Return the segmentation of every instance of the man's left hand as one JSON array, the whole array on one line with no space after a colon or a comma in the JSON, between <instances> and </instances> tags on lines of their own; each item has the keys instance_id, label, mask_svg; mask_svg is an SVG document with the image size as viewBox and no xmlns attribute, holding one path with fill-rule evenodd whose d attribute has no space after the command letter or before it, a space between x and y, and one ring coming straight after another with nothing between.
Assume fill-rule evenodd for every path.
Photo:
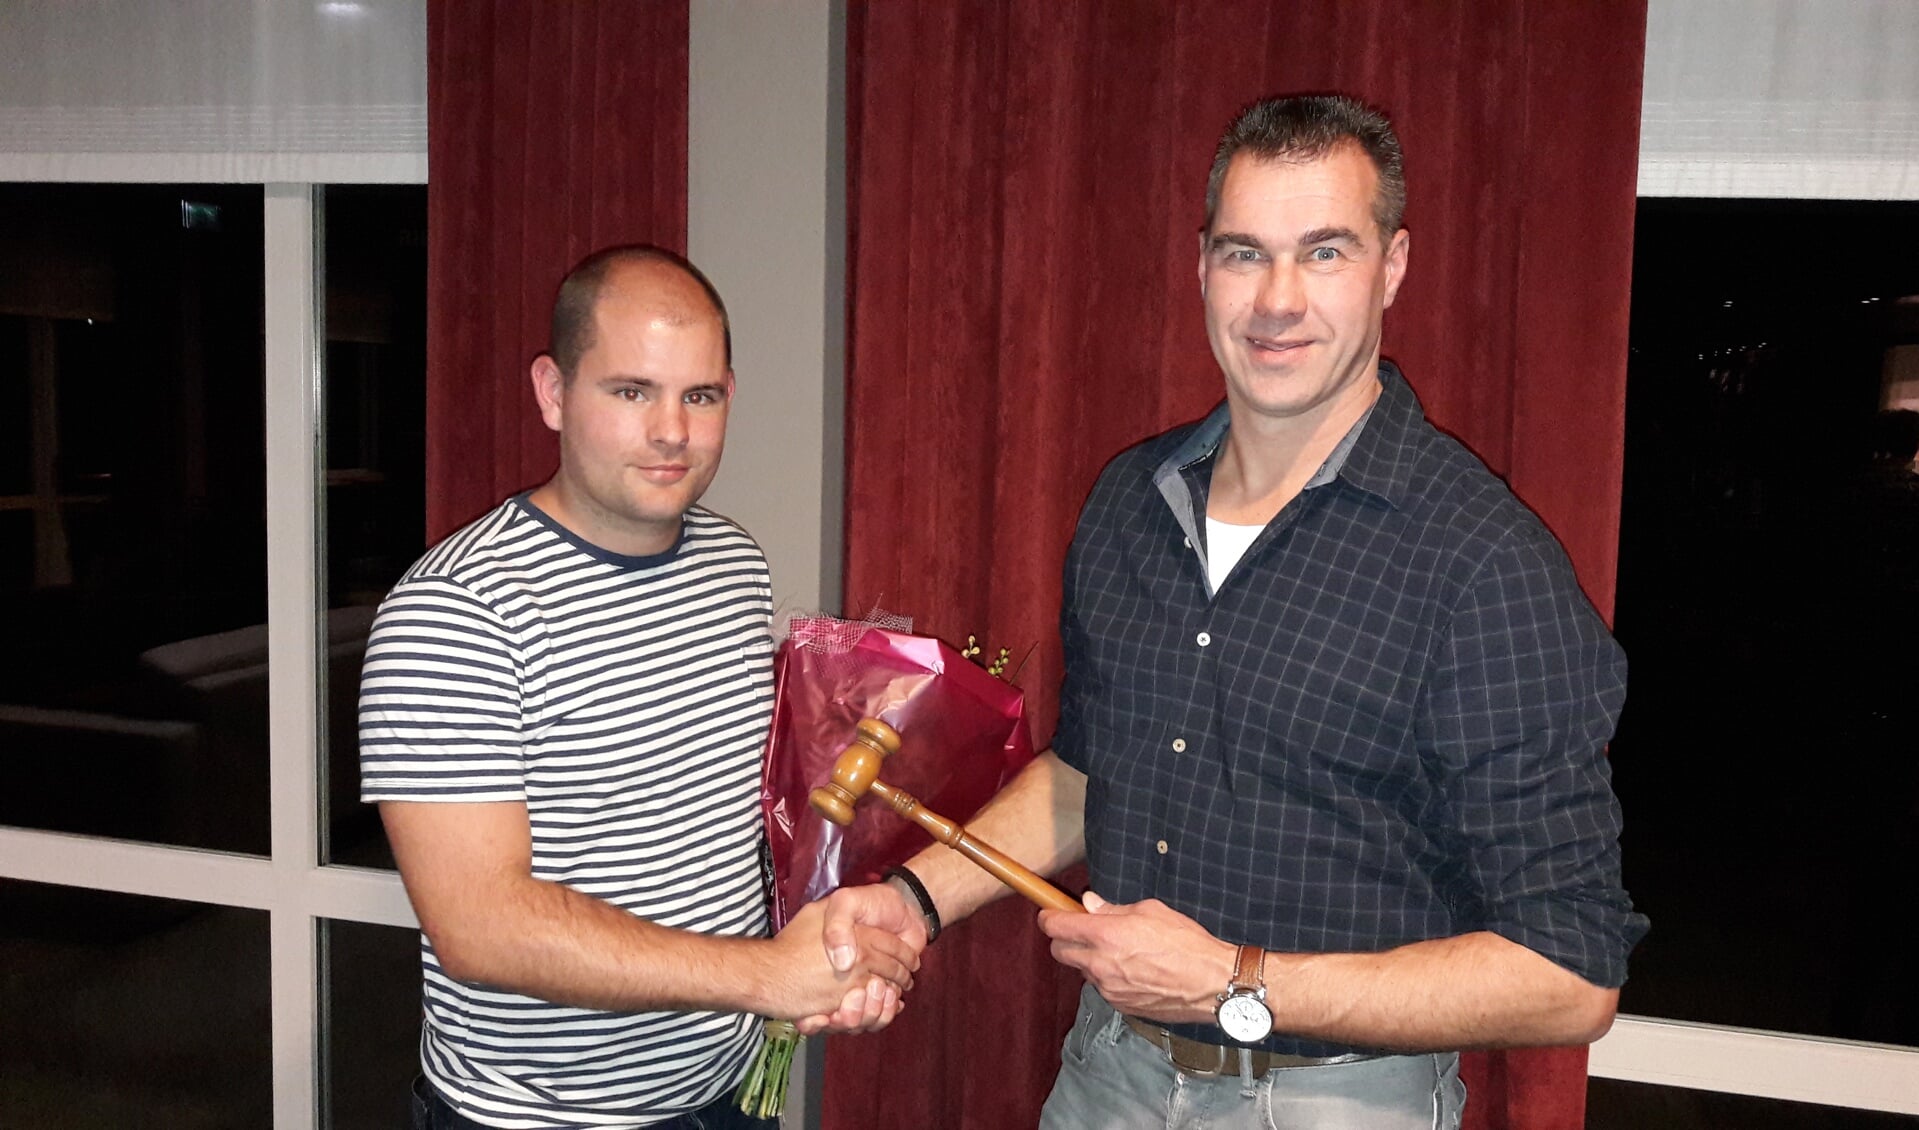
<instances>
[{"instance_id":1,"label":"man's left hand","mask_svg":"<svg viewBox=\"0 0 1919 1130\"><path fill-rule=\"evenodd\" d=\"M1169 1023L1212 1022L1218 995L1231 977L1237 947L1213 936L1197 922L1154 899L1132 904L1112 904L1090 891L1084 896L1085 914L1043 909L1038 918L1040 929L1052 939L1051 952L1060 963L1081 970L1105 1000L1120 1012Z\"/></svg>"}]
</instances>

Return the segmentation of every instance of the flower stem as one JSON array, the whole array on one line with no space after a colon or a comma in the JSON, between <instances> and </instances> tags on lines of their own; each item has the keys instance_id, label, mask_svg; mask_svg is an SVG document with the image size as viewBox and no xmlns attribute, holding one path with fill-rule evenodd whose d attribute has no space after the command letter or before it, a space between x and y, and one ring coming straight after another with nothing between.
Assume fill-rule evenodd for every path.
<instances>
[{"instance_id":1,"label":"flower stem","mask_svg":"<svg viewBox=\"0 0 1919 1130\"><path fill-rule=\"evenodd\" d=\"M792 1023L787 1021L765 1020L763 1024L764 1039L736 1095L737 1107L745 1114L764 1119L777 1117L784 1107L792 1064L799 1044L803 1040Z\"/></svg>"}]
</instances>

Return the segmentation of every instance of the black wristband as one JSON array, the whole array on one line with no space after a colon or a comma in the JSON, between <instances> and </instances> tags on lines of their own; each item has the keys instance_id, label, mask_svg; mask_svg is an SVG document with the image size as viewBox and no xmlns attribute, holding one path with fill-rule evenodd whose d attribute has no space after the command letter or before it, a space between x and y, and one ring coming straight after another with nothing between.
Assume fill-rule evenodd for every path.
<instances>
[{"instance_id":1,"label":"black wristband","mask_svg":"<svg viewBox=\"0 0 1919 1130\"><path fill-rule=\"evenodd\" d=\"M897 878L912 892L925 920L928 945L935 941L941 933L941 919L929 893L917 876L904 866L894 866L883 872L882 879Z\"/></svg>"}]
</instances>

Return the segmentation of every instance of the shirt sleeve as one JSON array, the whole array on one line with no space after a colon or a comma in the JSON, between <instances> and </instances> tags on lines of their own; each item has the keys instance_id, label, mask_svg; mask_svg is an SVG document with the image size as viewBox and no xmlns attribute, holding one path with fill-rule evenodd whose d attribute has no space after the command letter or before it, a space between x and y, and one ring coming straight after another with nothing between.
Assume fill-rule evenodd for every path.
<instances>
[{"instance_id":1,"label":"shirt sleeve","mask_svg":"<svg viewBox=\"0 0 1919 1130\"><path fill-rule=\"evenodd\" d=\"M1079 621L1074 597L1077 549L1077 544L1068 554L1063 583L1060 625L1064 674L1060 691L1058 720L1051 746L1056 755L1068 765L1084 773L1087 769L1084 750L1082 717L1091 665L1080 660L1084 653L1084 631Z\"/></svg>"},{"instance_id":2,"label":"shirt sleeve","mask_svg":"<svg viewBox=\"0 0 1919 1130\"><path fill-rule=\"evenodd\" d=\"M1089 637L1084 621L1086 592L1120 584L1107 532L1119 527L1126 509L1120 488L1129 467L1130 450L1119 455L1100 474L1083 505L1063 571L1060 623L1063 667L1058 721L1050 748L1065 763L1083 773L1089 772L1085 713L1101 692L1096 664L1088 661Z\"/></svg>"},{"instance_id":3,"label":"shirt sleeve","mask_svg":"<svg viewBox=\"0 0 1919 1130\"><path fill-rule=\"evenodd\" d=\"M1620 879L1620 806L1612 791L1605 752L1625 697L1625 658L1579 589L1564 553L1543 526L1527 522L1507 535L1481 565L1449 623L1420 712L1421 744L1440 784L1444 834L1454 839L1460 918L1529 948L1603 988L1624 984L1627 954L1647 930L1647 918L1634 912Z\"/></svg>"},{"instance_id":4,"label":"shirt sleeve","mask_svg":"<svg viewBox=\"0 0 1919 1130\"><path fill-rule=\"evenodd\" d=\"M523 661L514 637L494 607L466 588L444 579L415 578L398 585L382 605L371 631L362 676L358 708L362 801L523 801L525 797L522 739Z\"/></svg>"}]
</instances>

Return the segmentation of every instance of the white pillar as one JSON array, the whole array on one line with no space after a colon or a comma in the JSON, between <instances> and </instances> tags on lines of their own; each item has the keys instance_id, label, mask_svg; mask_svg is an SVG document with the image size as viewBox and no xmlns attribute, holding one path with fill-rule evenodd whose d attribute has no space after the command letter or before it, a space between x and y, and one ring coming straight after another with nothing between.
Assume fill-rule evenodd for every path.
<instances>
[{"instance_id":1,"label":"white pillar","mask_svg":"<svg viewBox=\"0 0 1919 1130\"><path fill-rule=\"evenodd\" d=\"M688 255L718 287L731 313L737 386L723 466L705 502L743 525L762 545L771 564L776 605L787 610L838 611L841 582L846 224L844 4L838 0L786 0L780 3L698 0L691 5L689 35ZM823 1041L817 1037L803 1045L788 1094L787 1126L815 1130L819 1126Z\"/></svg>"},{"instance_id":2,"label":"white pillar","mask_svg":"<svg viewBox=\"0 0 1919 1130\"><path fill-rule=\"evenodd\" d=\"M788 0L779 4L702 0L691 5L689 44L688 251L720 290L731 312L738 388L722 470L707 497L707 505L741 522L759 541L771 561L776 601L785 608L838 610L841 576L846 232L845 175L844 6L837 0Z\"/></svg>"}]
</instances>

